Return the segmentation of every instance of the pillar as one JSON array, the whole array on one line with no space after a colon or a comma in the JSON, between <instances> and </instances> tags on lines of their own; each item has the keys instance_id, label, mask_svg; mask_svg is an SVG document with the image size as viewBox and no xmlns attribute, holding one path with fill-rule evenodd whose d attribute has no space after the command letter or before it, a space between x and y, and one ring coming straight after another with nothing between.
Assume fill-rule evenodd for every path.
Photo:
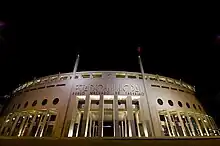
<instances>
[{"instance_id":1,"label":"pillar","mask_svg":"<svg viewBox=\"0 0 220 146\"><path fill-rule=\"evenodd\" d=\"M128 134L129 132L129 137L135 137L136 135L136 133L135 126L133 113L132 100L131 96L128 96L126 99L127 114L128 123L127 123L129 128L128 131L129 129Z\"/></svg>"},{"instance_id":2,"label":"pillar","mask_svg":"<svg viewBox=\"0 0 220 146\"><path fill-rule=\"evenodd\" d=\"M88 126L89 118L90 104L91 103L90 96L88 95L86 95L85 104L83 118L82 123L79 124L83 124L82 125L81 129L78 130L81 130L80 135L80 137L86 137L87 135Z\"/></svg>"},{"instance_id":3,"label":"pillar","mask_svg":"<svg viewBox=\"0 0 220 146\"><path fill-rule=\"evenodd\" d=\"M119 116L118 109L118 99L117 95L114 95L113 104L113 115L114 129L114 137L119 137L120 136L119 131L119 119L118 114Z\"/></svg>"},{"instance_id":4,"label":"pillar","mask_svg":"<svg viewBox=\"0 0 220 146\"><path fill-rule=\"evenodd\" d=\"M98 135L99 137L103 137L103 126L104 112L104 96L102 95L100 95L99 106L99 112L98 127Z\"/></svg>"}]
</instances>

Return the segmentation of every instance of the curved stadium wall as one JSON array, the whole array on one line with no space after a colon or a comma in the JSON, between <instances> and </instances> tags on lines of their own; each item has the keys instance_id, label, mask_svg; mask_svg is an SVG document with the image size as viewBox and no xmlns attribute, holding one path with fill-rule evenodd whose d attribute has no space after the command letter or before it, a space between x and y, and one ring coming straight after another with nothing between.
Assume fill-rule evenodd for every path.
<instances>
[{"instance_id":1,"label":"curved stadium wall","mask_svg":"<svg viewBox=\"0 0 220 146\"><path fill-rule=\"evenodd\" d=\"M187 84L182 81L162 76L150 74L145 74L143 78L142 73L130 72L108 71L90 71L88 72L77 72L73 79L71 73L58 74L40 78L26 83L14 90L12 98L1 119L0 135L5 136L22 136L45 137L140 137L163 136L177 137L180 136L216 136L220 134L212 117L208 116L195 96L195 88Z\"/></svg>"}]
</instances>

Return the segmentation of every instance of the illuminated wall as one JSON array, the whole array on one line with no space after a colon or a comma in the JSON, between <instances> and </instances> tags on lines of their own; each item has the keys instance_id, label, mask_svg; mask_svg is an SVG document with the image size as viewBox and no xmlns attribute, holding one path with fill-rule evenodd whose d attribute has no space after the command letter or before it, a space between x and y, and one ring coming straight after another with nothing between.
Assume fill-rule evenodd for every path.
<instances>
[{"instance_id":1,"label":"illuminated wall","mask_svg":"<svg viewBox=\"0 0 220 146\"><path fill-rule=\"evenodd\" d=\"M13 96L9 105L4 112L3 122L1 123L0 134L6 136L60 137L60 136L69 137L140 137L163 136L214 136L220 134L213 119L207 115L202 106L195 97L195 88L181 81L157 75L147 74L143 77L140 73L126 72L115 72L78 72L74 79L70 73L54 75L45 77L28 82L15 89Z\"/></svg>"}]
</instances>

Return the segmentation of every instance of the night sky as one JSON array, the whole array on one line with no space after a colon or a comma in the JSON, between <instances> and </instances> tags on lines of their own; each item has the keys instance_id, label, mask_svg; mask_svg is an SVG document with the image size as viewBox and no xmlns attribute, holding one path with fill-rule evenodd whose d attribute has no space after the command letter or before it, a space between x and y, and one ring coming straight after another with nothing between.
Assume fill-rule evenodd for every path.
<instances>
[{"instance_id":1,"label":"night sky","mask_svg":"<svg viewBox=\"0 0 220 146\"><path fill-rule=\"evenodd\" d=\"M57 10L46 11L45 7L45 12L31 13L31 16L27 15L22 15L18 16L5 14L0 20L6 23L5 27L1 32L1 36L5 39L0 42L0 64L1 70L0 74L1 78L0 91L0 95L6 95L20 84L37 77L72 71L77 52L81 54L78 71L116 70L117 71L131 71L138 72L140 71L137 58L137 46L143 46L142 56L145 72L150 73L157 74L183 80L188 83L196 86L196 91L197 97L209 114L216 118L220 127L220 96L216 96L220 91L220 76L219 64L220 38L218 43L217 38L220 33L220 25L217 19L217 13L207 13L202 11L178 12L171 11L167 12L163 11L159 12L153 11L151 13L139 11L141 15L123 11L119 13L113 12L101 12L97 10L91 11L81 14L82 10L74 12L68 9L63 11Z\"/></svg>"}]
</instances>

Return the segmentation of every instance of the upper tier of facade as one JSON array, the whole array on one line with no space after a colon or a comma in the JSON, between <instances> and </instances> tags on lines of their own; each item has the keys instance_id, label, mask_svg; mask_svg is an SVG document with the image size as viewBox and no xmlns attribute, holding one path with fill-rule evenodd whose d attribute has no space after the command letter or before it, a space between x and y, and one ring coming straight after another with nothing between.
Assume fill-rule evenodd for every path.
<instances>
[{"instance_id":1,"label":"upper tier of facade","mask_svg":"<svg viewBox=\"0 0 220 146\"><path fill-rule=\"evenodd\" d=\"M143 79L142 73L135 72L115 71L86 71L84 72L76 72L76 74L75 79L88 78L88 79L97 78L125 78L134 79ZM35 79L26 83L21 85L13 91L13 94L18 93L20 93L24 91L39 85L50 83L57 82L65 80L68 80L72 78L73 73L72 72L70 73L66 73L51 75ZM178 80L171 78L163 76L151 74L145 74L145 76L144 78L147 80L158 81L158 83L163 82L163 83L172 84L186 89L187 92L195 92L195 87L192 86L186 83L181 80Z\"/></svg>"}]
</instances>

